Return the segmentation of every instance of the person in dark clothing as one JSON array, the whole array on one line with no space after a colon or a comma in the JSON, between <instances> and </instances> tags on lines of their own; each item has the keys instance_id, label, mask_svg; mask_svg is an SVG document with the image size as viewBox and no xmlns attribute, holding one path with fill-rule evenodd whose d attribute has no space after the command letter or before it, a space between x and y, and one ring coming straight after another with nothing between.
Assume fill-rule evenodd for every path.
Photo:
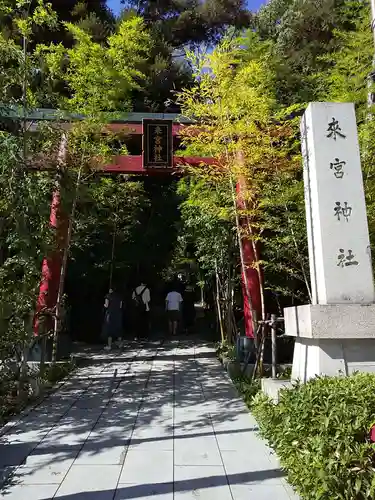
<instances>
[{"instance_id":1,"label":"person in dark clothing","mask_svg":"<svg viewBox=\"0 0 375 500\"><path fill-rule=\"evenodd\" d=\"M138 285L133 292L132 297L134 305L134 313L136 338L148 338L150 329L150 306L151 298L150 291L147 285L143 281Z\"/></svg>"},{"instance_id":2,"label":"person in dark clothing","mask_svg":"<svg viewBox=\"0 0 375 500\"><path fill-rule=\"evenodd\" d=\"M107 344L104 350L110 351L112 348L112 341L117 340L120 348L122 345L122 340L123 304L122 297L114 289L110 289L108 294L106 295L104 304L105 312L102 333L103 338L106 340Z\"/></svg>"}]
</instances>

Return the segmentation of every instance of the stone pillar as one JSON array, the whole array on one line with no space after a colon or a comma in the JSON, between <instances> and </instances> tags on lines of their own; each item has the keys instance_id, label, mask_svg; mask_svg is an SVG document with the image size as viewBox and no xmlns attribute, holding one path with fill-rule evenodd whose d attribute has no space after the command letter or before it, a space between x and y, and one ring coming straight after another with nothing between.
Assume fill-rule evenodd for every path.
<instances>
[{"instance_id":1,"label":"stone pillar","mask_svg":"<svg viewBox=\"0 0 375 500\"><path fill-rule=\"evenodd\" d=\"M286 334L296 337L293 365L292 378L303 381L320 374L334 375L340 372L347 374L355 370L375 371L375 319L374 288L368 228L354 105L350 103L310 103L302 119L301 128L302 151L304 162L304 181L312 298L312 304L284 309Z\"/></svg>"}]
</instances>

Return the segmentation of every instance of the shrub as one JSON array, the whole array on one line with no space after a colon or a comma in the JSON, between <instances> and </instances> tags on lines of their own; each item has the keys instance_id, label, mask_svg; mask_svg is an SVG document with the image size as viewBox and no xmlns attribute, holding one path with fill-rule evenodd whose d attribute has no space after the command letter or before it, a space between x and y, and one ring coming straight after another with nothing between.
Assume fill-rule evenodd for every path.
<instances>
[{"instance_id":1,"label":"shrub","mask_svg":"<svg viewBox=\"0 0 375 500\"><path fill-rule=\"evenodd\" d=\"M18 412L22 405L19 399L17 394L18 388L17 380L15 379L13 371L11 369L2 367L0 370L0 426L13 414Z\"/></svg>"},{"instance_id":2,"label":"shrub","mask_svg":"<svg viewBox=\"0 0 375 500\"><path fill-rule=\"evenodd\" d=\"M216 353L219 360L223 361L223 358L227 358L231 360L235 360L236 358L236 349L234 345L231 345L226 341L217 344L216 349Z\"/></svg>"},{"instance_id":3,"label":"shrub","mask_svg":"<svg viewBox=\"0 0 375 500\"><path fill-rule=\"evenodd\" d=\"M368 440L369 430L375 421L375 375L362 373L346 377L318 377L305 384L282 390L278 404L273 404L263 393L256 396L252 409L258 421L262 434L275 450L288 474L288 479L302 497L307 500L359 500L375 498L375 447Z\"/></svg>"},{"instance_id":4,"label":"shrub","mask_svg":"<svg viewBox=\"0 0 375 500\"><path fill-rule=\"evenodd\" d=\"M74 369L74 365L68 361L68 362L52 364L47 366L43 378L48 382L54 384L64 378Z\"/></svg>"},{"instance_id":5,"label":"shrub","mask_svg":"<svg viewBox=\"0 0 375 500\"><path fill-rule=\"evenodd\" d=\"M259 379L252 380L245 376L239 376L232 379L238 391L242 396L245 402L249 408L251 408L255 397L259 393L261 385Z\"/></svg>"}]
</instances>

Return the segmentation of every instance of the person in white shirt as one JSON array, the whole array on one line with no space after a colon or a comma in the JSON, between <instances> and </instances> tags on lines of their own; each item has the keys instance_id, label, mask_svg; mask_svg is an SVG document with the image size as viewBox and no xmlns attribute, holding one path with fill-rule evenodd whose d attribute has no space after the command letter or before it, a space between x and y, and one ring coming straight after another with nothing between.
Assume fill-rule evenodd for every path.
<instances>
[{"instance_id":1,"label":"person in white shirt","mask_svg":"<svg viewBox=\"0 0 375 500\"><path fill-rule=\"evenodd\" d=\"M169 330L172 335L176 335L177 331L178 325L180 318L181 304L182 306L183 299L180 293L176 291L174 287L173 287L171 292L168 293L166 297L166 309L169 321Z\"/></svg>"},{"instance_id":2,"label":"person in white shirt","mask_svg":"<svg viewBox=\"0 0 375 500\"><path fill-rule=\"evenodd\" d=\"M146 284L142 281L140 285L136 287L132 294L132 298L134 302L135 314L135 320L136 322L135 327L138 337L144 338L148 336L150 324L149 320L150 308L150 304L151 300L150 291Z\"/></svg>"}]
</instances>

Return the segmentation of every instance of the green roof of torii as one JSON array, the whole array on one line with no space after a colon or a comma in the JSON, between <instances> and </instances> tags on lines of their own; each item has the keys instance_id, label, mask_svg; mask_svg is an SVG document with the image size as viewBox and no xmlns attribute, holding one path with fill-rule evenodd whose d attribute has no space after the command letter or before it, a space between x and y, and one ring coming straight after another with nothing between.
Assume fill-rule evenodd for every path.
<instances>
[{"instance_id":1,"label":"green roof of torii","mask_svg":"<svg viewBox=\"0 0 375 500\"><path fill-rule=\"evenodd\" d=\"M109 121L113 123L141 123L143 119L168 119L178 123L191 123L193 121L179 114L173 113L115 113L114 119ZM56 120L71 121L84 119L85 115L81 114L67 113L51 109L38 108L27 112L27 120L34 121L40 121L47 120L51 121ZM22 118L23 114L22 108L20 107L5 105L0 105L0 117L13 119Z\"/></svg>"}]
</instances>

